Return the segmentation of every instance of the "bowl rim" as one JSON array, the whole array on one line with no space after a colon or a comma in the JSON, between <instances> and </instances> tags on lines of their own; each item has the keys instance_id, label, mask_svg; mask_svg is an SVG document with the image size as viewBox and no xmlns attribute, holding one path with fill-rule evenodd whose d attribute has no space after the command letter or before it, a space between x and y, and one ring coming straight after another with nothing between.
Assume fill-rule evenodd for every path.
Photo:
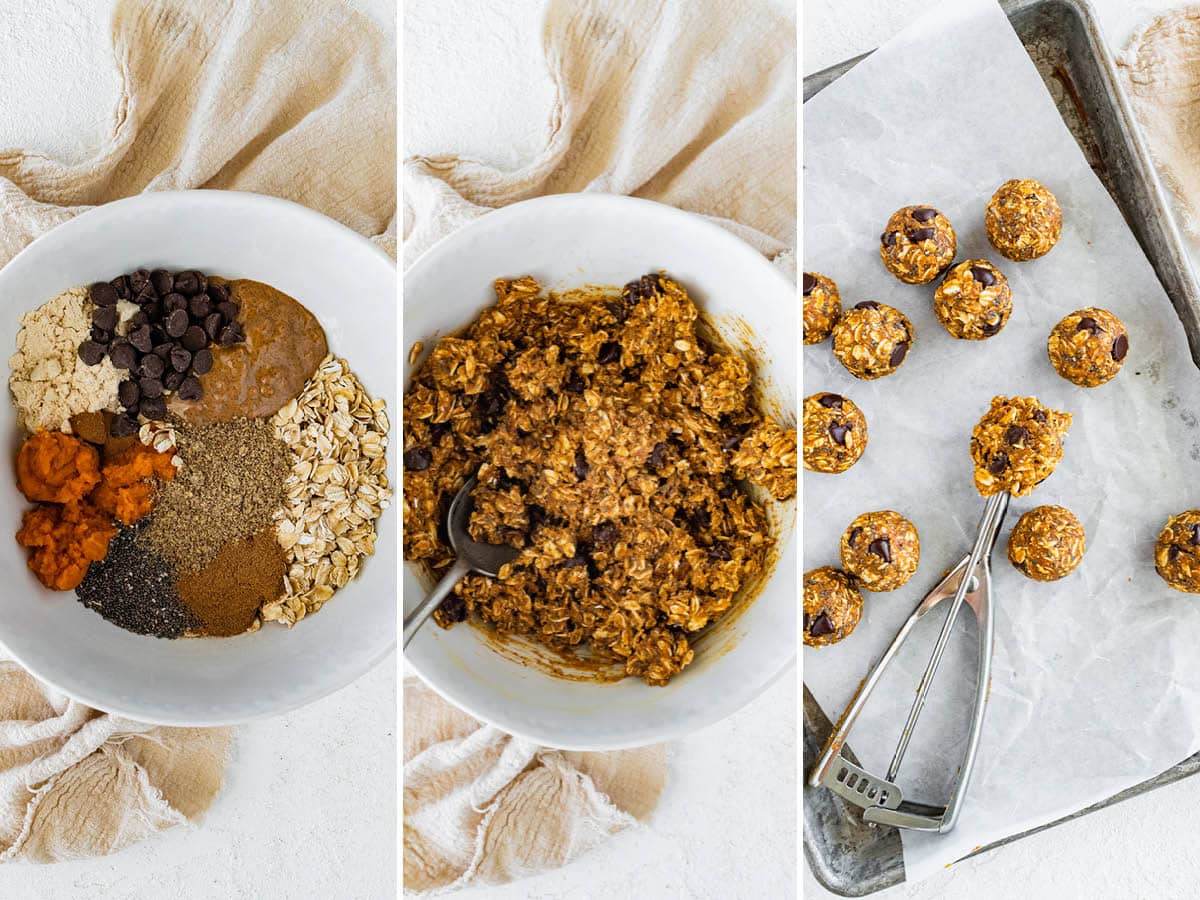
<instances>
[{"instance_id":1,"label":"bowl rim","mask_svg":"<svg viewBox=\"0 0 1200 900\"><path fill-rule=\"evenodd\" d=\"M314 225L337 228L396 270L396 261L373 241L333 218L296 202L275 196L248 191L211 189L149 191L93 206L45 231L27 244L0 268L0 276L21 258L36 250L53 235L58 240L74 231L123 212L128 208L153 208L168 207L180 202L221 205L240 203L275 210L291 218L305 220ZM354 665L346 667L338 678L296 695L293 699L272 708L239 715L201 716L182 716L170 713L156 714L151 720L143 714L127 712L110 703L97 701L88 689L64 688L57 680L30 666L9 643L0 638L0 648L15 662L36 679L61 694L100 711L135 721L172 727L220 727L267 719L292 712L340 691L373 669L396 649L397 633L393 633L386 644Z\"/></svg>"},{"instance_id":2,"label":"bowl rim","mask_svg":"<svg viewBox=\"0 0 1200 900\"><path fill-rule=\"evenodd\" d=\"M770 260L739 236L705 216L652 200L624 195L584 191L545 195L517 202L486 212L439 239L423 251L403 272L403 281L453 255L461 241L470 239L477 230L500 227L511 218L523 217L548 207L582 204L630 210L634 214L646 214L672 219L708 234L728 252L731 266L751 266L771 275L781 290L794 294L797 288ZM689 719L667 720L658 728L643 728L628 738L576 741L557 734L539 733L537 728L513 727L480 714L468 695L455 689L454 685L439 685L427 678L419 663L405 655L406 663L421 681L443 699L482 722L502 729L515 737L558 749L574 751L603 751L628 749L682 738L723 720L748 706L795 667L800 649L794 644L790 653L780 659L777 668L762 680L735 705L725 706L714 704ZM401 331L404 335L404 313L408 305L407 297L402 292ZM406 569L411 565L400 552L397 562ZM791 539L799 547L797 518ZM401 399L407 386L407 378L400 378ZM782 573L777 570L758 593ZM406 360L401 356L401 370ZM799 507L799 494L794 500Z\"/></svg>"}]
</instances>

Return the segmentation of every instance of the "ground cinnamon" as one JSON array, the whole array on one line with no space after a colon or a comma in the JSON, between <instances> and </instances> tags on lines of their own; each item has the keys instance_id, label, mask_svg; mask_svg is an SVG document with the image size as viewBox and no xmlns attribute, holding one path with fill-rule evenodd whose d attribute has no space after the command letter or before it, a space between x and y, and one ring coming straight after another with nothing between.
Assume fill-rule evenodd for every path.
<instances>
[{"instance_id":1,"label":"ground cinnamon","mask_svg":"<svg viewBox=\"0 0 1200 900\"><path fill-rule=\"evenodd\" d=\"M227 543L209 563L195 573L183 577L175 584L178 594L191 611L203 623L199 633L212 636L230 636L240 634L252 625L261 604L277 599L283 593L286 568L284 553L276 538L274 526L269 526L251 537Z\"/></svg>"}]
</instances>

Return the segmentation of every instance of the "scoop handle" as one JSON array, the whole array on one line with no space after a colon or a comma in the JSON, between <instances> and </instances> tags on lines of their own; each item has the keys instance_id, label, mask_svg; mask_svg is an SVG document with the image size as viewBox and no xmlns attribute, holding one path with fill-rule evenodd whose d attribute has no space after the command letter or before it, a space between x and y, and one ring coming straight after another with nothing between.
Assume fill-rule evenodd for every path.
<instances>
[{"instance_id":1,"label":"scoop handle","mask_svg":"<svg viewBox=\"0 0 1200 900\"><path fill-rule=\"evenodd\" d=\"M459 557L429 594L422 600L420 604L404 617L403 625L402 648L406 649L412 638L423 624L463 577L471 571L471 565Z\"/></svg>"}]
</instances>

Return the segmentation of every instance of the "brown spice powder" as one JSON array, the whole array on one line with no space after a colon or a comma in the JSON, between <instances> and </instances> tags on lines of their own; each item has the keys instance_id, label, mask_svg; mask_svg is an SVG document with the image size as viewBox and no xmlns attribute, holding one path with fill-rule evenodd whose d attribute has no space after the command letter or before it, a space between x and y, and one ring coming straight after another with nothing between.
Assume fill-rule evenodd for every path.
<instances>
[{"instance_id":1,"label":"brown spice powder","mask_svg":"<svg viewBox=\"0 0 1200 900\"><path fill-rule=\"evenodd\" d=\"M178 425L177 452L184 462L178 477L161 488L145 535L149 545L175 567L181 579L207 567L229 543L250 537L271 526L274 511L284 506L283 484L290 471L290 457L286 446L275 437L273 427L267 419L237 419L227 422L195 426Z\"/></svg>"},{"instance_id":2,"label":"brown spice powder","mask_svg":"<svg viewBox=\"0 0 1200 900\"><path fill-rule=\"evenodd\" d=\"M246 631L253 623L262 604L278 599L283 593L286 570L285 555L275 536L274 527L267 527L251 537L226 544L209 564L196 573L181 578L176 585L177 593L191 611L203 624L198 633L212 636L233 636Z\"/></svg>"}]
</instances>

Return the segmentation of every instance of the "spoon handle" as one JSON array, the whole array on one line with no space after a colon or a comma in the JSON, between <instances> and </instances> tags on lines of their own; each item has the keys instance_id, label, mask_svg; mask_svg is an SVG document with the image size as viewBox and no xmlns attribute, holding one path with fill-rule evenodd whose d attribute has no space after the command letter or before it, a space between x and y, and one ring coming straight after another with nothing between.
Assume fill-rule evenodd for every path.
<instances>
[{"instance_id":1,"label":"spoon handle","mask_svg":"<svg viewBox=\"0 0 1200 900\"><path fill-rule=\"evenodd\" d=\"M418 629L440 604L444 598L450 594L456 584L472 570L470 564L459 558L418 606L405 616L403 623L403 631L402 648L406 648Z\"/></svg>"}]
</instances>

